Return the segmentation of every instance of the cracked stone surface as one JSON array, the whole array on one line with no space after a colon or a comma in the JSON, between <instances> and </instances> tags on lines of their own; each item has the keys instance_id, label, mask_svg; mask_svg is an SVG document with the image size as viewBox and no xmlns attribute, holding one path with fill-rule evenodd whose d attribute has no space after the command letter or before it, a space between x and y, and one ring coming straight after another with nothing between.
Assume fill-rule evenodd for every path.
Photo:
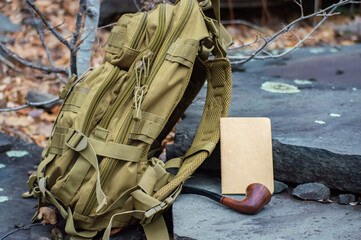
<instances>
[{"instance_id":1,"label":"cracked stone surface","mask_svg":"<svg viewBox=\"0 0 361 240\"><path fill-rule=\"evenodd\" d=\"M255 61L245 66L245 72L234 72L232 97L229 115L233 117L267 117L271 119L272 124L274 163L274 175L277 180L296 183L320 182L331 188L358 193L361 193L361 122L361 84L360 75L361 49L360 45L348 47L308 49L304 48L290 55L286 58L275 61ZM175 146L167 146L167 157L171 158L183 155L185 151L191 144L201 116L205 99L205 89L203 89L194 102L186 112L184 120L176 126L175 141ZM299 92L289 93L277 93L260 88L266 82L273 82L292 85L298 88ZM204 166L209 169L219 170L219 147L215 152L206 162ZM336 74L338 68L343 68L343 74Z\"/></svg>"},{"instance_id":2,"label":"cracked stone surface","mask_svg":"<svg viewBox=\"0 0 361 240\"><path fill-rule=\"evenodd\" d=\"M223 240L236 240L240 239L261 240L269 239L286 240L293 240L306 239L310 240L329 239L340 239L355 240L360 238L361 206L347 206L336 204L337 196L333 203L328 204L324 204L311 201L304 201L298 200L290 195L290 191L279 194L274 194L269 204L259 213L255 215L245 215L234 211L208 198L196 195L186 194L181 194L175 202L173 206L173 212L174 232L176 240L189 240L193 239L200 240L216 239ZM219 176L213 176L208 173L198 172L195 176L187 181L185 185L196 186L211 191L221 193L221 186ZM229 197L235 198L240 200L245 197L241 195L230 195Z\"/></svg>"}]
</instances>

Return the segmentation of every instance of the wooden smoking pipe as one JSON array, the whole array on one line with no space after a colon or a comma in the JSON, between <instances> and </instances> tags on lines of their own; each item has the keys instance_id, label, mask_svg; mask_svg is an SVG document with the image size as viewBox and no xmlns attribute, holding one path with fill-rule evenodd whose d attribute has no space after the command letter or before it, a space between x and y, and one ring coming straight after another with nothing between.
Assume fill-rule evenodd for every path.
<instances>
[{"instance_id":1,"label":"wooden smoking pipe","mask_svg":"<svg viewBox=\"0 0 361 240\"><path fill-rule=\"evenodd\" d=\"M188 194L195 194L204 196L212 199L237 211L241 213L248 214L252 215L257 213L266 205L270 202L271 198L271 194L268 188L261 184L257 183L253 183L248 186L246 190L246 197L242 200L237 200L217 194L216 193L201 189L187 186L183 186L181 193Z\"/></svg>"}]
</instances>

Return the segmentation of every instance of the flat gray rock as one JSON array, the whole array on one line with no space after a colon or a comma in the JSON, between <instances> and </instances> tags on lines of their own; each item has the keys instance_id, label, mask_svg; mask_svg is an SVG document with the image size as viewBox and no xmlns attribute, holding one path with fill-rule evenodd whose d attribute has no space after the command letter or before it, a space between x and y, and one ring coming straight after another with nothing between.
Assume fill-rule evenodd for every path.
<instances>
[{"instance_id":1,"label":"flat gray rock","mask_svg":"<svg viewBox=\"0 0 361 240\"><path fill-rule=\"evenodd\" d=\"M202 240L217 239L221 240L225 239L230 240L249 239L253 240L276 239L294 240L303 239L313 240L326 239L337 239L354 240L359 239L361 229L359 223L361 220L361 206L344 206L336 203L326 204L298 200L286 193L272 195L272 200L261 212L256 215L244 215L231 210L210 199L197 195L181 194L175 202L173 206L173 218L175 239L189 240L190 239ZM208 173L199 173L187 181L186 185L201 187L208 190L220 193L221 191L220 179L216 177L210 177ZM242 199L244 196L236 195L232 195L233 198Z\"/></svg>"},{"instance_id":2,"label":"flat gray rock","mask_svg":"<svg viewBox=\"0 0 361 240\"><path fill-rule=\"evenodd\" d=\"M29 102L40 102L49 101L55 98L56 98L56 96L49 94L42 93L33 91L29 91L26 97L24 98ZM39 107L40 108L42 108L48 111L50 111L53 107L57 105L61 105L62 101L58 101L53 103L44 105Z\"/></svg>"},{"instance_id":3,"label":"flat gray rock","mask_svg":"<svg viewBox=\"0 0 361 240\"><path fill-rule=\"evenodd\" d=\"M274 193L280 193L287 189L288 187L288 185L282 182L275 180L274 181Z\"/></svg>"},{"instance_id":4,"label":"flat gray rock","mask_svg":"<svg viewBox=\"0 0 361 240\"><path fill-rule=\"evenodd\" d=\"M338 203L344 205L350 204L351 202L355 202L356 200L355 195L351 194L341 194L339 195L339 199Z\"/></svg>"},{"instance_id":5,"label":"flat gray rock","mask_svg":"<svg viewBox=\"0 0 361 240\"><path fill-rule=\"evenodd\" d=\"M12 23L9 19L9 18L4 15L0 12L0 33L9 32L16 32L21 30L21 26L20 26L17 24Z\"/></svg>"},{"instance_id":6,"label":"flat gray rock","mask_svg":"<svg viewBox=\"0 0 361 240\"><path fill-rule=\"evenodd\" d=\"M316 200L314 201L323 200L328 200L330 196L330 189L328 188L324 185L320 183L305 183L307 184L302 184L293 189L292 195L304 200Z\"/></svg>"},{"instance_id":7,"label":"flat gray rock","mask_svg":"<svg viewBox=\"0 0 361 240\"><path fill-rule=\"evenodd\" d=\"M255 61L246 66L246 73L234 72L232 97L229 115L233 117L267 117L271 119L272 124L274 163L274 175L277 180L296 183L320 182L331 188L358 193L361 193L361 122L361 83L360 78L361 46L344 47L331 51L334 48L306 49L296 52L287 59L282 59L275 62L267 61ZM176 127L175 140L175 145L166 149L170 158L184 155L184 150L190 146L195 132L199 123L205 99L204 88L194 102L186 112L184 120ZM219 148L206 163L211 165L209 169L219 169ZM337 66L344 67L344 75L336 75ZM315 54L316 50L323 53ZM281 60L283 64L277 65Z\"/></svg>"},{"instance_id":8,"label":"flat gray rock","mask_svg":"<svg viewBox=\"0 0 361 240\"><path fill-rule=\"evenodd\" d=\"M10 33L17 32L21 30L21 26L17 24L12 23L9 19L9 18L4 15L0 12L0 42L6 42L10 39L2 35L2 33Z\"/></svg>"}]
</instances>

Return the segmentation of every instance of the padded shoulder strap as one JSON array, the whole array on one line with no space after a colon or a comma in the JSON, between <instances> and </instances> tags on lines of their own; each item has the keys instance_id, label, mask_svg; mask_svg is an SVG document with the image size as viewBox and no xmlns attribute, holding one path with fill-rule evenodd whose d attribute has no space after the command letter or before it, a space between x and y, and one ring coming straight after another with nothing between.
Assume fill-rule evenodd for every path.
<instances>
[{"instance_id":1,"label":"padded shoulder strap","mask_svg":"<svg viewBox=\"0 0 361 240\"><path fill-rule=\"evenodd\" d=\"M212 60L205 61L206 66L207 80L207 96L201 121L191 148L187 152L183 159L183 163L177 175L165 186L155 193L154 197L160 200L162 200L168 196L175 188L183 183L203 162L210 154L219 140L220 132L220 118L228 116L229 104L230 104L232 83L231 78L231 67L228 59L224 58L219 58Z\"/></svg>"}]
</instances>

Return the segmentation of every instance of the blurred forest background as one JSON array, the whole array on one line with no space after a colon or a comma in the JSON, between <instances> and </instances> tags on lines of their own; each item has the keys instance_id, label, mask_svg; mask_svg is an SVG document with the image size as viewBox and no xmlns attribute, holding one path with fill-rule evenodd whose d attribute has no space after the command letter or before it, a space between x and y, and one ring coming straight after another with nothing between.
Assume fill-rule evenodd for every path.
<instances>
[{"instance_id":1,"label":"blurred forest background","mask_svg":"<svg viewBox=\"0 0 361 240\"><path fill-rule=\"evenodd\" d=\"M9 49L23 58L35 64L69 69L70 61L69 50L57 40L54 36L42 23L38 15L34 15L33 11L24 0L0 0L0 21L0 40ZM222 0L222 18L234 40L234 47L246 45L255 41L259 32L267 36L272 35L287 24L300 17L300 8L293 0L276 0L272 1L262 0ZM14 108L22 105L28 100L33 101L34 93L57 95L68 76L54 73L48 74L22 65L5 57L0 53L0 108ZM43 108L26 108L16 111L0 113L0 131L35 143L41 146L45 146L60 107L59 103ZM341 45L352 45L361 42L361 9L360 4L348 4L338 9L339 14L330 17L308 40L304 42L302 46ZM103 49L113 24L121 14L129 11L133 12L139 9L149 9L155 6L157 2L143 0L136 2L132 0L125 1L113 0L103 0L101 7L99 26L96 30L96 36L90 66L95 67L102 63L104 54ZM33 2L61 35L68 40L72 38L79 6L79 2L72 0L38 0ZM300 22L293 29L292 34L287 34L270 45L269 49L281 49L293 47L298 41L295 35L301 38L309 33L317 23L318 18ZM314 10L324 8L337 1L316 1L303 1L305 15L314 12ZM258 44L252 44L248 49L256 49ZM40 37L39 28L44 38L43 42ZM49 50L47 53L44 42ZM247 48L243 48L236 51L242 51ZM8 19L12 23L7 23ZM356 30L351 29L356 26Z\"/></svg>"}]
</instances>

